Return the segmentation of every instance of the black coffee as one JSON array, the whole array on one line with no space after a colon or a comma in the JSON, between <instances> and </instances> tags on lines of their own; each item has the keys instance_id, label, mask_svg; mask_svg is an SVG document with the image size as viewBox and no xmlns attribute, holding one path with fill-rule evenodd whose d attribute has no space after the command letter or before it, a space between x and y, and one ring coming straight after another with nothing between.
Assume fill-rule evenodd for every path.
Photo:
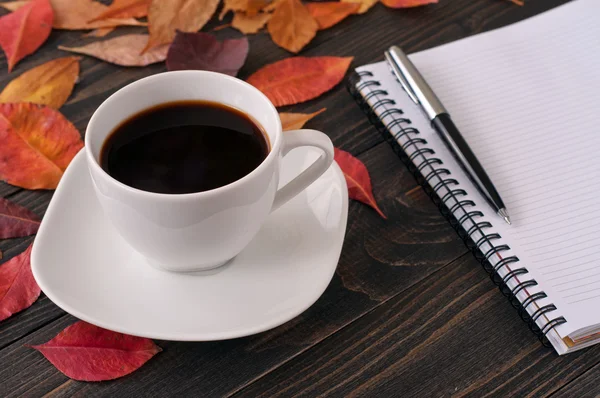
<instances>
[{"instance_id":1,"label":"black coffee","mask_svg":"<svg viewBox=\"0 0 600 398\"><path fill-rule=\"evenodd\" d=\"M110 175L119 181L132 187L151 192L173 194L195 193L218 188L238 180L253 171L266 157L269 151L269 145L266 137L259 125L247 115L235 109L221 104L202 101L184 101L163 104L138 113L117 127L106 140L101 151L101 166Z\"/></svg>"}]
</instances>

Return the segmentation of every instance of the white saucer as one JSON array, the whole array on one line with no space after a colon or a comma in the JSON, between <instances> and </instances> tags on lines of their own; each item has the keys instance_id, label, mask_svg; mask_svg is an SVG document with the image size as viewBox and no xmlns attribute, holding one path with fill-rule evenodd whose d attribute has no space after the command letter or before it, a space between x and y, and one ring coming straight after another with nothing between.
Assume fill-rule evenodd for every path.
<instances>
[{"instance_id":1,"label":"white saucer","mask_svg":"<svg viewBox=\"0 0 600 398\"><path fill-rule=\"evenodd\" d=\"M261 332L277 326L299 315L317 300L327 287L337 266L345 233L348 209L347 189L342 172L335 162L325 174L305 191L272 214L256 237L244 251L228 264L216 270L187 274L170 273L151 267L144 258L130 248L104 217L94 193L83 151L74 158L64 175L44 217L33 247L32 266L34 276L43 291L55 304L76 317L107 329L143 337L167 340L202 341L234 338ZM281 183L287 182L319 156L310 149L297 149L284 158Z\"/></svg>"}]
</instances>

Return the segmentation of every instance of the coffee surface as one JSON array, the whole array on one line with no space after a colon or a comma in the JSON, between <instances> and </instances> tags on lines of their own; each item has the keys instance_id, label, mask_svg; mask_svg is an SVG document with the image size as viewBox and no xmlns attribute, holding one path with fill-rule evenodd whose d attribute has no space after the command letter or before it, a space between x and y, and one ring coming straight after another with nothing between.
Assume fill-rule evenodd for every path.
<instances>
[{"instance_id":1,"label":"coffee surface","mask_svg":"<svg viewBox=\"0 0 600 398\"><path fill-rule=\"evenodd\" d=\"M107 138L101 150L101 167L111 176L124 184L141 190L158 193L177 194L201 192L221 187L242 178L254 170L268 155L269 145L265 134L262 129L252 118L240 111L222 104L202 101L183 101L163 104L140 112L119 125Z\"/></svg>"}]
</instances>

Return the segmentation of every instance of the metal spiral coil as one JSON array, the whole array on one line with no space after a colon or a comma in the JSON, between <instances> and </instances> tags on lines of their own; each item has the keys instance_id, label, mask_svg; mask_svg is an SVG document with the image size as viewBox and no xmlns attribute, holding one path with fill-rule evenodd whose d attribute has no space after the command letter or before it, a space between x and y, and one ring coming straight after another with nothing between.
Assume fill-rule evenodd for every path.
<instances>
[{"instance_id":1,"label":"metal spiral coil","mask_svg":"<svg viewBox=\"0 0 600 398\"><path fill-rule=\"evenodd\" d=\"M381 88L381 82L371 79L373 75L370 71L353 72L347 83L348 90L371 122L391 146L415 178L449 222L489 275L493 282L517 310L520 316L540 339L543 345L551 346L546 334L556 326L568 322L561 316L550 319L543 326L538 326L538 322L542 316L548 314L557 309L554 304L539 306L531 315L527 309L532 304L548 297L543 291L531 294L521 302L517 295L526 289L538 285L534 279L526 279L530 272L524 267L511 269L508 265L520 262L517 256L502 257L500 254L511 249L507 244L494 245L494 241L501 239L501 235L497 233L485 233L494 226L488 221L479 220L485 215L480 211L468 209L476 206L472 200L459 199L468 194L460 187L458 181L452 178L449 170L442 167L443 163L441 159L435 157L435 151L427 146L427 141L419 136L419 131L411 125L411 120L405 117L403 110L393 107L397 104L393 99L387 98L388 92ZM370 87L376 88L364 96L360 92ZM499 272L504 268L511 270L502 277ZM512 288L507 284L512 280L519 282ZM392 121L383 124L382 119L391 117ZM494 256L500 259L493 264L490 260ZM458 218L454 215L461 209L463 214ZM398 141L408 139L401 145ZM397 133L392 133L392 129L398 129ZM367 100L371 100L372 105L367 104ZM466 222L472 224L467 229ZM374 111L379 111L379 117ZM489 247L485 252L483 247ZM443 189L446 193L440 194Z\"/></svg>"}]
</instances>

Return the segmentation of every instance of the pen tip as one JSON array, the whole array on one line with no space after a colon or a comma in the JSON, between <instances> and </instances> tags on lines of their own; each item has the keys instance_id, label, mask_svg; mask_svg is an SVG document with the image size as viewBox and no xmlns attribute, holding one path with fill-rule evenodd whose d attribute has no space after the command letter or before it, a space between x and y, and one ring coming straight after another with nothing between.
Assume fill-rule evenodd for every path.
<instances>
[{"instance_id":1,"label":"pen tip","mask_svg":"<svg viewBox=\"0 0 600 398\"><path fill-rule=\"evenodd\" d=\"M497 214L505 220L507 224L511 225L511 223L510 218L506 209L507 208L503 208L499 209Z\"/></svg>"}]
</instances>

